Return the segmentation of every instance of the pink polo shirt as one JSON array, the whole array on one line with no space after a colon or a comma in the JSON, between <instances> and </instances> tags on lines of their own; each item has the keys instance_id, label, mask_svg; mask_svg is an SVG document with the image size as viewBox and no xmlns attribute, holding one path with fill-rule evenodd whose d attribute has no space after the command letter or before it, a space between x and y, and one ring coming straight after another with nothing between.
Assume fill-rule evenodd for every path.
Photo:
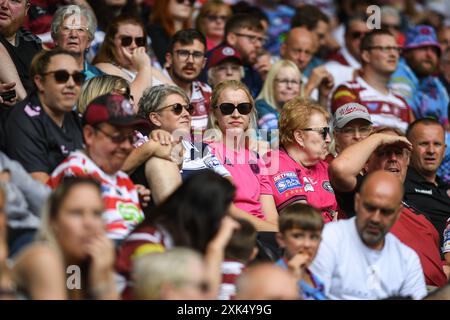
<instances>
[{"instance_id":1,"label":"pink polo shirt","mask_svg":"<svg viewBox=\"0 0 450 320\"><path fill-rule=\"evenodd\" d=\"M321 161L315 165L307 168L302 166L291 158L284 149L280 149L278 153L279 161L279 169L277 173L269 176L269 182L278 212L290 204L299 201L304 201L320 210L324 219L325 223L332 221L338 206L335 198L334 191L329 181L328 172L328 163Z\"/></svg>"},{"instance_id":2,"label":"pink polo shirt","mask_svg":"<svg viewBox=\"0 0 450 320\"><path fill-rule=\"evenodd\" d=\"M243 148L239 151L228 149L223 143L217 142L209 144L215 155L224 166L231 174L236 189L236 193L234 203L237 207L265 221L266 217L262 211L262 207L259 199L261 194L272 194L272 189L266 175L261 175L263 163L258 158L255 153Z\"/></svg>"}]
</instances>

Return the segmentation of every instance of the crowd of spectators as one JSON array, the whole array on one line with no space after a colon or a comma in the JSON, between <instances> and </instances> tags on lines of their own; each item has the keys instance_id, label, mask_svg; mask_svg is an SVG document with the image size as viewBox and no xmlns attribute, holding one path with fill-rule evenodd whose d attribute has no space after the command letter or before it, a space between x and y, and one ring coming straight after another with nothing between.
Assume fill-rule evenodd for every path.
<instances>
[{"instance_id":1,"label":"crowd of spectators","mask_svg":"<svg viewBox=\"0 0 450 320\"><path fill-rule=\"evenodd\" d=\"M303 299L307 300L404 299L450 299L450 19L450 2L437 0L277 0L0 0L0 285L0 299L152 299Z\"/></svg>"}]
</instances>

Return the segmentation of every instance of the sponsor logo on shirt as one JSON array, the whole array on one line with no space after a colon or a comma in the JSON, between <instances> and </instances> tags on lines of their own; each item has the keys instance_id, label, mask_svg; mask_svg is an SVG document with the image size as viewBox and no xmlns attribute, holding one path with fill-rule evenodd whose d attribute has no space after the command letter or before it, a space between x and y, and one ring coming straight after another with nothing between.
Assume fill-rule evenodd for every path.
<instances>
[{"instance_id":1,"label":"sponsor logo on shirt","mask_svg":"<svg viewBox=\"0 0 450 320\"><path fill-rule=\"evenodd\" d=\"M322 183L322 187L327 191L334 194L334 191L329 181L325 181Z\"/></svg>"},{"instance_id":2,"label":"sponsor logo on shirt","mask_svg":"<svg viewBox=\"0 0 450 320\"><path fill-rule=\"evenodd\" d=\"M378 106L378 104L376 103L367 103L366 105L368 109L373 110L371 111L377 110Z\"/></svg>"},{"instance_id":3,"label":"sponsor logo on shirt","mask_svg":"<svg viewBox=\"0 0 450 320\"><path fill-rule=\"evenodd\" d=\"M30 117L35 117L40 115L41 108L38 106L32 106L28 104L27 104L24 109L25 113Z\"/></svg>"},{"instance_id":4,"label":"sponsor logo on shirt","mask_svg":"<svg viewBox=\"0 0 450 320\"><path fill-rule=\"evenodd\" d=\"M274 176L273 181L274 179L275 185L277 189L280 194L292 189L297 188L301 188L302 186L295 172L285 172Z\"/></svg>"},{"instance_id":5,"label":"sponsor logo on shirt","mask_svg":"<svg viewBox=\"0 0 450 320\"><path fill-rule=\"evenodd\" d=\"M304 187L305 192L314 192L315 190L311 183L310 182L307 177L304 177L303 180L305 186Z\"/></svg>"},{"instance_id":6,"label":"sponsor logo on shirt","mask_svg":"<svg viewBox=\"0 0 450 320\"><path fill-rule=\"evenodd\" d=\"M428 190L420 189L415 188L415 192L418 193L430 195L432 195L432 190Z\"/></svg>"},{"instance_id":7,"label":"sponsor logo on shirt","mask_svg":"<svg viewBox=\"0 0 450 320\"><path fill-rule=\"evenodd\" d=\"M210 157L206 159L205 158L204 162L206 166L207 167L211 169L215 168L221 165L217 158Z\"/></svg>"}]
</instances>

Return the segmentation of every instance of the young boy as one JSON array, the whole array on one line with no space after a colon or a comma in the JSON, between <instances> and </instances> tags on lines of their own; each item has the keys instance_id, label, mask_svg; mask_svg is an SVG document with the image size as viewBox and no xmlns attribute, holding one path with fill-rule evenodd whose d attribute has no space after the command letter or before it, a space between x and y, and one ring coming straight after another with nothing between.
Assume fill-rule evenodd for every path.
<instances>
[{"instance_id":1,"label":"young boy","mask_svg":"<svg viewBox=\"0 0 450 320\"><path fill-rule=\"evenodd\" d=\"M324 292L323 282L308 269L316 255L321 241L321 235L324 224L323 219L319 211L309 205L301 203L294 203L281 211L278 221L279 225L279 231L276 236L278 244L284 249L284 254L282 258L277 261L278 265L291 271L296 277L298 281L300 295L306 300L322 300L326 299Z\"/></svg>"},{"instance_id":2,"label":"young boy","mask_svg":"<svg viewBox=\"0 0 450 320\"><path fill-rule=\"evenodd\" d=\"M253 225L248 221L241 219L236 219L239 223L241 227L234 231L232 236L225 249L225 258L222 264L222 281L218 298L220 300L233 300L236 293L235 281L243 271L250 261L254 259L258 251L256 245L257 232Z\"/></svg>"}]
</instances>

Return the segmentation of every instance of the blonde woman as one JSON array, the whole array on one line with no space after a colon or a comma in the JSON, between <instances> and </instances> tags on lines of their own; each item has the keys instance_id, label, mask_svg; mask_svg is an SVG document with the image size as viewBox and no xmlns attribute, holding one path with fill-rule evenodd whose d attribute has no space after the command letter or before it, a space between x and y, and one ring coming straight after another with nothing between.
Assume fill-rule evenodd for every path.
<instances>
[{"instance_id":1,"label":"blonde woman","mask_svg":"<svg viewBox=\"0 0 450 320\"><path fill-rule=\"evenodd\" d=\"M289 60L280 60L273 65L268 73L260 94L256 99L256 108L258 112L258 127L270 133L270 131L278 129L278 123L279 115L284 104L294 98L303 94L301 81L302 77L301 73L296 64Z\"/></svg>"},{"instance_id":2,"label":"blonde woman","mask_svg":"<svg viewBox=\"0 0 450 320\"><path fill-rule=\"evenodd\" d=\"M253 99L247 87L241 82L234 80L228 80L218 84L214 89L211 101L211 110L209 116L207 138L214 153L219 160L230 173L237 189L234 204L236 208L232 214L237 218L243 218L254 224L255 228L259 231L277 231L277 214L272 196L262 195L266 185L265 177L265 165L253 147L257 145L254 141L256 125L256 112Z\"/></svg>"},{"instance_id":3,"label":"blonde woman","mask_svg":"<svg viewBox=\"0 0 450 320\"><path fill-rule=\"evenodd\" d=\"M104 75L102 76L94 77L85 82L82 87L80 95L78 100L77 109L80 114L83 114L86 108L90 101L99 96L107 93L114 92L120 94L124 96L132 103L134 102L133 97L130 92L130 87L127 81L119 76L111 75Z\"/></svg>"},{"instance_id":4,"label":"blonde woman","mask_svg":"<svg viewBox=\"0 0 450 320\"><path fill-rule=\"evenodd\" d=\"M20 292L24 293L27 297L34 300L49 299L117 299L118 295L116 291L114 276L114 264L115 256L113 242L106 237L102 214L104 208L99 184L90 178L67 178L50 196L47 209L43 213L41 226L38 236L38 240L26 248L17 256L13 269L13 278ZM73 276L68 279L68 273Z\"/></svg>"}]
</instances>

